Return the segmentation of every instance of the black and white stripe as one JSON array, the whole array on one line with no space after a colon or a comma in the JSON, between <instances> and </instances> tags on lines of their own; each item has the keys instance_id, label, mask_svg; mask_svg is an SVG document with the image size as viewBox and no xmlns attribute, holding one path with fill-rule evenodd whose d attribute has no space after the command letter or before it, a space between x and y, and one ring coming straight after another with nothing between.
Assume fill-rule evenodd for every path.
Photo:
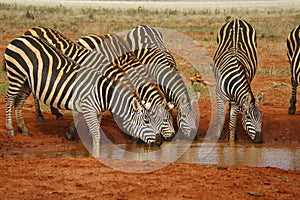
<instances>
[{"instance_id":1,"label":"black and white stripe","mask_svg":"<svg viewBox=\"0 0 300 200\"><path fill-rule=\"evenodd\" d=\"M177 117L177 123L179 127L186 136L191 137L195 137L197 131L196 122L196 113L194 109L190 100L188 92L184 82L182 78L176 69L176 63L174 58L171 53L166 47L164 43L163 36L160 31L152 27L141 25L132 30L126 35L126 39L131 49L135 54L139 60L143 63L146 68L148 74L153 77L160 86L163 92L166 96L169 101L173 102L178 114Z\"/></svg>"},{"instance_id":2,"label":"black and white stripe","mask_svg":"<svg viewBox=\"0 0 300 200\"><path fill-rule=\"evenodd\" d=\"M75 61L80 64L82 64L85 59L89 56L90 56L90 51L78 45L77 45L62 33L55 29L54 29L47 27L40 26L36 26L36 27L29 28L24 34L25 35L29 35L40 38L45 41L54 46L61 51L66 55ZM25 84L21 91L19 94L16 99L16 104L22 104L21 101L23 102L27 97L26 94L30 95L30 90ZM39 101L34 96L34 101L36 114L38 121L44 121L44 118L40 109ZM60 120L64 119L62 114L57 110L59 109L53 108L51 105L51 110L52 114L56 116L56 118Z\"/></svg>"},{"instance_id":3,"label":"black and white stripe","mask_svg":"<svg viewBox=\"0 0 300 200\"><path fill-rule=\"evenodd\" d=\"M40 27L30 28L27 34L40 37L56 47L73 59L83 65L87 65L99 70L103 74L110 77L118 78L120 70L122 71L126 71L129 76L134 83L141 79L142 70L137 73L132 71L139 69L136 60L132 59L130 54L123 54L113 47L107 42L102 43L102 45L96 45L96 49L88 49L76 44L58 31L50 28ZM157 85L150 83L146 83L146 80L140 81L138 86L139 90L137 90L139 96L143 98L143 101L155 121L155 123L165 138L170 138L174 133L174 129L167 113L164 108L168 108L166 102L162 94L157 89ZM68 137L72 138L72 134L68 134ZM149 99L154 101L146 101ZM104 60L99 58L106 58ZM137 67L132 68L133 65ZM79 40L83 42L83 39ZM118 62L114 61L118 60Z\"/></svg>"},{"instance_id":4,"label":"black and white stripe","mask_svg":"<svg viewBox=\"0 0 300 200\"><path fill-rule=\"evenodd\" d=\"M73 110L83 115L89 128L89 131L93 139L93 156L99 156L100 134L100 121L98 121L98 117L103 111L108 110L122 119L123 126L132 136L140 138L147 143L155 143L158 137L159 132L150 120L150 115L142 105L134 89L119 80L107 78L97 70L89 66L83 66L79 65L56 49L55 47L38 38L30 36L22 36L13 40L7 47L5 51L4 58L9 85L6 97L6 125L9 135L15 135L12 122L12 107L18 94L26 81L35 96L41 101L56 108ZM26 127L23 119L18 119L18 126L24 134L29 134L28 129ZM21 109L24 105L20 105L15 109Z\"/></svg>"},{"instance_id":5,"label":"black and white stripe","mask_svg":"<svg viewBox=\"0 0 300 200\"><path fill-rule=\"evenodd\" d=\"M147 108L149 107L149 111L151 115L155 119L155 123L161 132L164 138L168 139L172 138L175 132L173 126L171 116L169 111L172 106L169 102L168 104L165 97L157 85L154 79L148 76L145 69L141 63L136 57L126 44L120 37L115 34L107 34L103 36L93 35L82 36L78 41L78 43L87 48L91 50L95 50L104 55L108 58L110 62L121 69L126 72L132 81L141 99L144 101Z\"/></svg>"},{"instance_id":6,"label":"black and white stripe","mask_svg":"<svg viewBox=\"0 0 300 200\"><path fill-rule=\"evenodd\" d=\"M218 107L217 134L217 138L220 137L225 119L225 105L226 101L230 101L230 120L229 124L230 132L230 140L235 140L235 131L238 112L241 110L243 114L242 121L243 127L254 142L262 142L261 126L262 114L258 107L252 92L250 84L253 79L257 69L257 54L256 33L253 27L249 23L244 20L239 19L235 19L220 27L217 38L218 46L214 55L214 63L213 68L217 84L216 89L216 94Z\"/></svg>"},{"instance_id":7,"label":"black and white stripe","mask_svg":"<svg viewBox=\"0 0 300 200\"><path fill-rule=\"evenodd\" d=\"M289 115L294 115L296 111L296 103L297 99L296 97L298 84L300 83L300 25L296 27L289 33L289 34L287 38L287 53L291 66L290 70L291 72L291 76L292 92L290 100L290 106L288 110Z\"/></svg>"}]
</instances>

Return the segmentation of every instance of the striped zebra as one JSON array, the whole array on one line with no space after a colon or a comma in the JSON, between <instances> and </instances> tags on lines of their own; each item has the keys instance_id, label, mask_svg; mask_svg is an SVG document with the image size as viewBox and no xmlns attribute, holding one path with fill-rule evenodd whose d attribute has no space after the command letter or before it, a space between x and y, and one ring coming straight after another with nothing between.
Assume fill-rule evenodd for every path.
<instances>
[{"instance_id":1,"label":"striped zebra","mask_svg":"<svg viewBox=\"0 0 300 200\"><path fill-rule=\"evenodd\" d=\"M137 95L135 90L120 80L110 79L102 75L98 70L88 66L81 66L63 54L53 46L38 38L30 36L22 36L15 39L9 44L5 50L4 59L9 85L6 97L6 126L8 130L8 135L15 135L12 122L12 107L19 92L24 85L28 84L37 98L44 103L60 109L72 110L82 114L89 128L93 143L92 156L99 157L100 137L100 123L102 114L105 110L109 110L122 119L123 126L128 133L143 140L147 143L160 145L161 143L159 132L153 124L150 116ZM28 130L25 125L21 110L24 105L20 105L14 109L19 113L18 127L23 133L28 134Z\"/></svg>"},{"instance_id":2,"label":"striped zebra","mask_svg":"<svg viewBox=\"0 0 300 200\"><path fill-rule=\"evenodd\" d=\"M123 74L124 71L128 72L129 78L133 79L136 84L138 79L141 80L140 76L143 72L139 70L137 74L126 69L136 66L132 69L138 69L139 62L131 59L126 59L132 56L129 54L121 54L114 49L107 43L103 43L104 45L100 49L94 50L85 48L73 42L61 33L59 31L46 27L35 27L28 30L25 34L36 36L45 40L60 50L72 59L84 66L91 66L106 76L118 79L119 74ZM139 96L141 97L146 108L150 113L154 120L156 125L159 129L164 137L165 138L170 138L175 132L170 118L165 110L169 107L163 95L155 84L145 81L147 80L144 75L145 80L139 82L136 88ZM67 138L72 139L72 132L67 134ZM118 59L118 63L114 61ZM147 99L151 99L151 101L147 101Z\"/></svg>"},{"instance_id":3,"label":"striped zebra","mask_svg":"<svg viewBox=\"0 0 300 200\"><path fill-rule=\"evenodd\" d=\"M256 33L254 28L247 22L241 19L234 19L221 27L218 33L217 40L218 45L213 58L214 63L213 66L214 74L217 82L216 89L217 107L218 105L217 132L216 137L219 138L222 130L225 119L225 107L226 101L230 101L230 120L229 124L230 134L230 140L234 140L238 112L241 110L243 114L242 119L242 125L252 140L256 143L261 143L262 141L261 126L262 122L262 113L259 109L251 89L250 84L253 79L257 69L257 54Z\"/></svg>"},{"instance_id":4,"label":"striped zebra","mask_svg":"<svg viewBox=\"0 0 300 200\"><path fill-rule=\"evenodd\" d=\"M102 54L106 55L111 63L125 71L128 75L137 89L139 95L142 100L147 104L151 104L149 111L151 115L155 119L155 123L159 128L163 136L166 140L170 140L174 135L175 132L173 126L171 115L169 111L173 108L173 104L167 101L164 95L156 83L154 79L148 76L146 71L142 64L136 57L132 51L127 47L125 41L116 34L107 34L102 36L91 34L92 35L81 36L78 40L78 44L79 44L90 50L94 50ZM159 115L164 116L159 118ZM161 126L162 123L165 126Z\"/></svg>"},{"instance_id":5,"label":"striped zebra","mask_svg":"<svg viewBox=\"0 0 300 200\"><path fill-rule=\"evenodd\" d=\"M181 76L176 69L176 63L174 58L169 50L165 46L163 37L162 33L155 28L143 25L140 25L129 32L125 37L131 49L137 57L144 65L146 67L147 73L154 78L159 85L166 96L168 101L174 102L174 105L177 110L177 123L182 132L187 136L194 138L197 134L196 118L196 113L194 109L184 82Z\"/></svg>"},{"instance_id":6,"label":"striped zebra","mask_svg":"<svg viewBox=\"0 0 300 200\"><path fill-rule=\"evenodd\" d=\"M30 28L26 31L25 31L24 35L29 35L41 38L41 39L45 40L56 47L69 57L75 61L80 64L82 64L85 59L89 56L91 52L89 50L85 49L78 45L77 45L62 33L54 29L47 27L39 26L34 27ZM22 90L22 91L24 91L19 93L16 99L16 103L20 102L18 101L23 101L27 98L26 94L30 96L30 88L24 86ZM44 121L44 118L40 109L40 107L38 99L34 97L34 102L36 113L36 114L38 121ZM51 105L51 111L53 115L55 115L58 120L62 120L64 119L62 114L57 110L59 109L53 108Z\"/></svg>"},{"instance_id":7,"label":"striped zebra","mask_svg":"<svg viewBox=\"0 0 300 200\"><path fill-rule=\"evenodd\" d=\"M287 38L287 53L289 61L291 65L291 74L292 94L290 100L290 106L288 110L288 114L290 115L294 115L296 110L296 99L297 87L300 82L300 48L300 25L296 27L289 33L289 34Z\"/></svg>"}]
</instances>

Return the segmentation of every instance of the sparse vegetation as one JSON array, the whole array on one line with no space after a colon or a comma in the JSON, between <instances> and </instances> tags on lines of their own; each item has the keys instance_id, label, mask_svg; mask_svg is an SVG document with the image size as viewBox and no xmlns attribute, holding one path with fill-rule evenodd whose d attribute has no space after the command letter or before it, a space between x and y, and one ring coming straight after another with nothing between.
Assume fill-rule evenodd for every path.
<instances>
[{"instance_id":1,"label":"sparse vegetation","mask_svg":"<svg viewBox=\"0 0 300 200\"><path fill-rule=\"evenodd\" d=\"M129 30L140 24L146 24L151 26L162 27L176 30L185 34L197 41L208 53L212 57L216 47L216 37L218 29L228 20L239 17L247 20L255 27L257 34L258 51L259 69L254 81L259 81L259 75L264 76L269 75L274 77L269 81L270 89L273 87L272 83L276 82L274 76L279 77L285 77L284 84L289 88L290 77L289 65L286 55L286 47L285 43L287 35L291 29L298 25L300 20L300 10L295 8L288 9L278 8L273 8L267 9L261 8L257 9L249 8L238 9L234 8L227 9L212 8L182 10L174 9L170 8L166 9L117 9L109 9L100 7L86 8L68 8L61 5L53 6L26 6L24 5L0 3L0 19L2 23L0 42L0 50L2 55L6 46L13 38L22 34L27 28L38 25L49 26L58 29L73 40L75 40L84 34L92 33L103 34L111 32L118 33ZM183 60L178 60L179 71L188 79L192 73L196 72L191 64ZM5 79L1 79L0 83L4 88L0 90L5 92L6 83ZM194 90L202 92L204 88L198 88L201 86L195 85ZM211 73L204 69L200 69L199 73ZM4 73L0 72L1 77L5 77ZM0 63L4 62L1 55ZM281 60L286 60L285 64Z\"/></svg>"}]
</instances>

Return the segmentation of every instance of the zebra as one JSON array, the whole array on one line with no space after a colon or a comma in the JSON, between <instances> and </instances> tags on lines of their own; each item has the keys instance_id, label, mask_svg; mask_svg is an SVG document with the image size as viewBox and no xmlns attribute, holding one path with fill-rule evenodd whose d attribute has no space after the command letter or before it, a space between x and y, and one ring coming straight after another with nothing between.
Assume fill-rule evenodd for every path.
<instances>
[{"instance_id":1,"label":"zebra","mask_svg":"<svg viewBox=\"0 0 300 200\"><path fill-rule=\"evenodd\" d=\"M147 73L151 76L156 79L156 82L160 85L161 89L166 96L168 101L174 102L174 105L177 110L177 123L182 132L188 137L193 138L197 138L197 128L196 124L197 120L197 116L194 108L193 107L193 102L191 102L187 89L183 80L181 76L178 72L176 68L177 66L174 58L169 50L167 49L161 32L155 28L144 25L140 25L135 28L126 34L125 38L130 48L135 54L139 60L143 63L146 68Z\"/></svg>"},{"instance_id":2,"label":"zebra","mask_svg":"<svg viewBox=\"0 0 300 200\"><path fill-rule=\"evenodd\" d=\"M299 57L300 49L299 51L300 45L300 25L299 25L293 29L289 34L287 38L287 54L291 67L290 66L291 76L292 92L290 100L290 106L288 110L288 114L290 115L294 115L296 111L296 99L297 87L300 82L300 55Z\"/></svg>"},{"instance_id":3,"label":"zebra","mask_svg":"<svg viewBox=\"0 0 300 200\"><path fill-rule=\"evenodd\" d=\"M216 94L218 110L217 125L217 130L216 137L219 138L222 130L225 119L225 107L226 101L230 101L230 120L229 124L230 134L230 140L235 141L235 131L238 112L241 110L243 114L242 119L242 125L252 140L256 143L262 143L262 137L261 129L262 123L262 113L257 104L258 103L253 95L250 84L257 70L257 52L256 33L254 28L247 21L240 19L235 19L221 26L217 36L217 41L218 45L213 58L213 69L216 80Z\"/></svg>"},{"instance_id":4,"label":"zebra","mask_svg":"<svg viewBox=\"0 0 300 200\"><path fill-rule=\"evenodd\" d=\"M15 135L12 122L12 107L16 97L20 91L23 85L27 82L35 96L44 103L60 109L72 110L82 114L88 126L93 141L92 156L99 157L100 137L100 125L102 112L109 110L114 114L122 118L123 127L127 130L130 135L140 138L148 144L160 145L161 143L159 132L153 123L150 115L142 104L140 99L133 88L124 83L119 79L115 80L104 76L96 69L86 66L81 66L63 54L51 45L37 37L29 36L20 36L11 41L5 50L4 59L9 85L7 93L5 97L6 101L6 126L8 130L8 135L13 136ZM17 120L19 129L25 134L29 133L24 122L23 116L19 115L20 119ZM22 109L23 105L19 105L16 109L16 113L22 113Z\"/></svg>"},{"instance_id":5,"label":"zebra","mask_svg":"<svg viewBox=\"0 0 300 200\"><path fill-rule=\"evenodd\" d=\"M62 52L75 61L80 64L82 64L85 59L89 56L91 52L89 50L85 49L78 45L77 45L62 33L55 29L48 27L38 26L34 26L36 27L32 27L25 31L24 35L29 35L33 36L38 37L48 42L53 45L57 48L61 50ZM19 93L16 99L16 103L20 102L18 101L23 101L27 98L25 94L30 95L31 92L29 86L25 86L21 90L24 91ZM44 118L40 109L40 107L38 99L34 97L34 103L36 112L37 120L40 121L44 121ZM63 120L64 118L62 114L55 108L51 106L51 111L53 115L55 115L58 120Z\"/></svg>"},{"instance_id":6,"label":"zebra","mask_svg":"<svg viewBox=\"0 0 300 200\"><path fill-rule=\"evenodd\" d=\"M149 111L155 120L154 124L155 123L159 128L165 140L169 140L174 137L175 132L172 121L171 115L169 111L173 108L173 103L167 101L167 100L157 84L154 79L148 76L145 69L140 61L136 57L132 51L127 47L125 41L116 34L111 33L102 36L100 35L93 34L82 36L78 39L77 43L90 50L94 50L102 54L106 55L111 63L125 71L128 75L137 89L140 97L145 103L151 104Z\"/></svg>"},{"instance_id":7,"label":"zebra","mask_svg":"<svg viewBox=\"0 0 300 200\"><path fill-rule=\"evenodd\" d=\"M72 59L76 61L80 64L86 66L90 66L97 69L106 76L111 77L118 78L118 73L122 74L124 71L128 72L129 70L124 70L133 65L138 65L139 63L126 59L126 54L123 55L116 52L112 49L108 43L100 49L96 51L92 49L88 49L84 47L73 42L57 30L52 29L48 27L34 27L25 32L25 35L31 35L39 37L45 40L59 49L68 56ZM164 108L168 109L169 105L155 84L143 81L137 86L142 89L137 90L138 94L142 98L142 102L145 106L150 112L154 119L156 125L166 139L171 137L175 132L171 121ZM143 72L139 71L138 73L130 72L129 75L134 75L137 77L128 77L136 80ZM73 131L67 133L67 138L73 139ZM146 101L146 98L154 100L152 102ZM118 59L117 63L113 62ZM118 58L120 54L122 56ZM118 66L122 65L122 67Z\"/></svg>"}]
</instances>

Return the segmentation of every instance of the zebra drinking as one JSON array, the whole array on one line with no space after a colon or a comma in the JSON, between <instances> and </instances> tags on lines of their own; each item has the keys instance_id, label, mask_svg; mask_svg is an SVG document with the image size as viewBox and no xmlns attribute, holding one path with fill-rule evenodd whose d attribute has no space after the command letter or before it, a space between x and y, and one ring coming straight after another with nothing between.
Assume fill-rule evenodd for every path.
<instances>
[{"instance_id":1,"label":"zebra drinking","mask_svg":"<svg viewBox=\"0 0 300 200\"><path fill-rule=\"evenodd\" d=\"M125 71L129 73L129 78L133 79L135 84L139 80L138 84L136 87L138 95L142 98L142 102L153 117L155 123L165 138L171 137L175 133L170 118L165 110L169 107L162 93L158 89L156 85L142 75L142 70L136 73L129 69L137 70L140 63L135 60L126 58L131 58L131 54L122 54L115 49L111 48L110 43L103 42L102 46L97 44L95 49L88 48L88 49L73 42L61 33L59 31L46 27L34 27L25 32L24 34L36 36L45 40L59 49L74 60L82 65L91 67L97 70L106 76L115 78L116 80ZM73 132L67 133L67 138L72 139L73 137ZM144 77L144 81L140 78ZM147 101L148 98L152 101ZM83 39L79 40L83 42ZM136 66L133 69L132 66Z\"/></svg>"},{"instance_id":2,"label":"zebra drinking","mask_svg":"<svg viewBox=\"0 0 300 200\"><path fill-rule=\"evenodd\" d=\"M173 106L173 103L168 103L164 95L156 83L154 79L148 76L145 69L142 64L128 47L126 47L125 41L115 34L107 34L103 36L94 35L94 34L92 35L82 36L78 41L79 44L91 50L95 50L101 54L103 54L117 67L118 67L127 73L130 78L137 89L138 93L140 97L145 103L150 105L149 111L151 115L155 119L154 123L157 125L163 136L167 140L171 139L175 133L171 117L169 110L171 110Z\"/></svg>"},{"instance_id":3,"label":"zebra drinking","mask_svg":"<svg viewBox=\"0 0 300 200\"><path fill-rule=\"evenodd\" d=\"M126 35L126 39L131 49L135 54L139 60L143 63L146 68L148 74L153 77L161 88L161 89L166 96L168 101L174 102L174 105L178 112L177 119L177 123L179 127L186 136L193 138L197 135L196 117L196 113L193 107L193 102L191 102L187 89L184 82L179 74L176 69L176 63L174 58L166 47L164 43L163 35L155 28L143 25L140 25L132 30Z\"/></svg>"},{"instance_id":4,"label":"zebra drinking","mask_svg":"<svg viewBox=\"0 0 300 200\"><path fill-rule=\"evenodd\" d=\"M296 111L296 101L297 87L300 82L300 25L296 27L295 27L289 34L287 38L287 53L288 57L291 67L290 66L291 76L292 92L290 100L290 106L288 110L289 115L294 115Z\"/></svg>"},{"instance_id":5,"label":"zebra drinking","mask_svg":"<svg viewBox=\"0 0 300 200\"><path fill-rule=\"evenodd\" d=\"M251 89L250 84L253 79L257 69L257 50L255 29L247 22L241 19L235 19L223 25L219 30L217 38L218 46L213 58L214 61L213 68L217 84L216 87L216 93L218 110L217 127L217 132L216 137L219 138L222 130L225 119L225 105L226 101L230 101L230 120L229 124L230 134L230 140L235 140L235 131L238 112L241 110L243 114L242 121L243 128L244 128L252 140L256 143L262 143L262 137L261 129L262 113L259 109Z\"/></svg>"},{"instance_id":6,"label":"zebra drinking","mask_svg":"<svg viewBox=\"0 0 300 200\"><path fill-rule=\"evenodd\" d=\"M16 135L12 123L12 107L15 102L16 97L20 91L23 85L27 82L36 98L46 104L56 108L72 110L82 114L88 126L93 142L92 156L99 157L100 137L100 123L102 112L108 110L122 118L123 127L134 137L138 137L147 143L160 145L160 134L152 122L151 117L144 107L133 89L120 81L108 78L102 75L99 71L88 66L81 66L44 41L38 38L30 36L22 36L15 39L9 44L5 50L4 59L9 85L6 97L6 125L9 135ZM17 120L19 129L25 134L29 133L24 122L23 116L19 115L20 119ZM22 109L22 104L14 109Z\"/></svg>"}]
</instances>

